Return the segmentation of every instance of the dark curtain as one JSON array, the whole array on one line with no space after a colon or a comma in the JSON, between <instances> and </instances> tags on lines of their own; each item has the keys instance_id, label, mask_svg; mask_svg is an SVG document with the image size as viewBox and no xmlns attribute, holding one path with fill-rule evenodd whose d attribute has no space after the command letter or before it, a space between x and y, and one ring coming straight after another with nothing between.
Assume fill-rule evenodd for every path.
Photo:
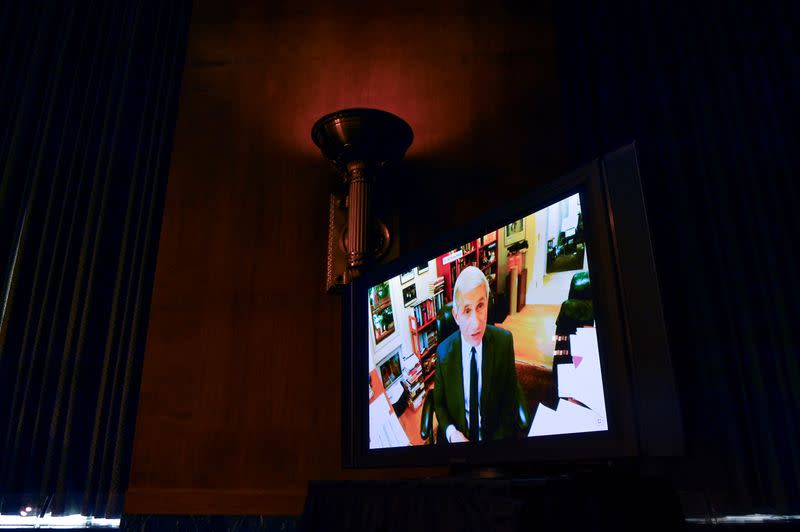
<instances>
[{"instance_id":1,"label":"dark curtain","mask_svg":"<svg viewBox=\"0 0 800 532\"><path fill-rule=\"evenodd\" d=\"M636 140L685 428L687 455L673 470L679 489L702 494L711 513L798 512L800 508L800 377L797 335L800 270L798 266L798 204L800 65L798 2L692 2L590 3L555 2L564 117L574 165Z\"/></svg>"},{"instance_id":2,"label":"dark curtain","mask_svg":"<svg viewBox=\"0 0 800 532\"><path fill-rule=\"evenodd\" d=\"M149 305L191 5L188 0L175 1L79 2L7 2L0 7L0 125L0 321L0 513L18 514L23 507L60 514L120 516L128 478Z\"/></svg>"}]
</instances>

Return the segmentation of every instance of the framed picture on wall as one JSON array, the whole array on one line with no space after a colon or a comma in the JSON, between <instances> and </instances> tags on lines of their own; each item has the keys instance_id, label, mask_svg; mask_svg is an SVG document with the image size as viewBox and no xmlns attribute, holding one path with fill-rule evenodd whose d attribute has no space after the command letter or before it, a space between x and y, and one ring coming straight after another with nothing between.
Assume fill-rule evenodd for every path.
<instances>
[{"instance_id":1,"label":"framed picture on wall","mask_svg":"<svg viewBox=\"0 0 800 532\"><path fill-rule=\"evenodd\" d=\"M524 219L519 219L505 226L505 244L507 248L510 245L519 241L523 240L525 235L524 226Z\"/></svg>"},{"instance_id":2,"label":"framed picture on wall","mask_svg":"<svg viewBox=\"0 0 800 532\"><path fill-rule=\"evenodd\" d=\"M404 306L407 307L414 303L416 301L417 295L416 288L416 284L412 284L407 287L403 288L403 296Z\"/></svg>"},{"instance_id":3,"label":"framed picture on wall","mask_svg":"<svg viewBox=\"0 0 800 532\"><path fill-rule=\"evenodd\" d=\"M384 282L369 289L369 294L370 310L372 319L374 336L376 345L394 332L395 328L391 298L389 291L389 282Z\"/></svg>"},{"instance_id":4,"label":"framed picture on wall","mask_svg":"<svg viewBox=\"0 0 800 532\"><path fill-rule=\"evenodd\" d=\"M400 280L401 284L405 284L413 280L415 276L415 270L413 269L409 271L401 274L400 276Z\"/></svg>"},{"instance_id":5,"label":"framed picture on wall","mask_svg":"<svg viewBox=\"0 0 800 532\"><path fill-rule=\"evenodd\" d=\"M428 262L424 262L426 263L421 264L416 267L416 271L418 275L426 272L429 270L429 266Z\"/></svg>"}]
</instances>

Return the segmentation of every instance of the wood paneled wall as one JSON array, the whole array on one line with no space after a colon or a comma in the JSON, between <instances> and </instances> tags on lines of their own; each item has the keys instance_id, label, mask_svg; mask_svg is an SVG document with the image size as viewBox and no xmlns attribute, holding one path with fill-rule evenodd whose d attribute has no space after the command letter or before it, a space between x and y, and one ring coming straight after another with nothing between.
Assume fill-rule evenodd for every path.
<instances>
[{"instance_id":1,"label":"wood paneled wall","mask_svg":"<svg viewBox=\"0 0 800 532\"><path fill-rule=\"evenodd\" d=\"M521 12L501 7L411 6L390 13L367 4L343 7L341 3L199 2L194 7L155 279L130 484L126 502L127 513L292 514L301 512L307 480L438 474L441 470L341 471L340 462L340 299L324 292L327 203L335 176L310 139L310 128L321 115L346 107L375 107L395 113L411 123L416 139L394 180L378 184L383 198L393 198L401 221L401 248L409 249L503 200L565 171L552 20L548 10Z\"/></svg>"}]
</instances>

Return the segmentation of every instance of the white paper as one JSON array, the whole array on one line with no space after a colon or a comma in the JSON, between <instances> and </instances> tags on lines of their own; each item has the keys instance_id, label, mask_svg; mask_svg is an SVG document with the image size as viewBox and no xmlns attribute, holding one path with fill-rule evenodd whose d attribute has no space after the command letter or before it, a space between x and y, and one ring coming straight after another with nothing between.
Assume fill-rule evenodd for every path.
<instances>
[{"instance_id":1,"label":"white paper","mask_svg":"<svg viewBox=\"0 0 800 532\"><path fill-rule=\"evenodd\" d=\"M539 404L538 408L531 426L528 436L541 436L561 433L557 420L556 412L543 404Z\"/></svg>"},{"instance_id":2,"label":"white paper","mask_svg":"<svg viewBox=\"0 0 800 532\"><path fill-rule=\"evenodd\" d=\"M562 399L558 403L555 411L543 405L539 405L528 436L539 436L588 432L607 430L607 422L605 417L589 409Z\"/></svg>"},{"instance_id":3,"label":"white paper","mask_svg":"<svg viewBox=\"0 0 800 532\"><path fill-rule=\"evenodd\" d=\"M369 423L370 449L388 447L409 446L410 442L402 427L397 416L385 396L379 397L369 405Z\"/></svg>"},{"instance_id":4,"label":"white paper","mask_svg":"<svg viewBox=\"0 0 800 532\"><path fill-rule=\"evenodd\" d=\"M561 399L559 402L556 412L559 422L563 427L565 432L574 433L607 430L607 423L604 415L602 416L594 411L566 400Z\"/></svg>"},{"instance_id":5,"label":"white paper","mask_svg":"<svg viewBox=\"0 0 800 532\"><path fill-rule=\"evenodd\" d=\"M560 364L556 366L558 374L558 397L571 397L586 405L605 419L606 413L603 391L603 385L596 332L595 328L578 328L575 335L570 336L571 353L573 358L573 364Z\"/></svg>"}]
</instances>

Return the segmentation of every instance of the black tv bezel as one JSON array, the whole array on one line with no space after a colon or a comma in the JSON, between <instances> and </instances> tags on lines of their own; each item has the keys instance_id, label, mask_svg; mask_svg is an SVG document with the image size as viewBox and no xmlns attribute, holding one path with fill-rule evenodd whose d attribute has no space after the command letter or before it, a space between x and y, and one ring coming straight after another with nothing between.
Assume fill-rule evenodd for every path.
<instances>
[{"instance_id":1,"label":"black tv bezel","mask_svg":"<svg viewBox=\"0 0 800 532\"><path fill-rule=\"evenodd\" d=\"M634 165L628 181L609 185L603 160L597 160L545 185L462 227L441 235L427 245L388 264L378 265L344 288L342 303L342 463L345 468L439 466L491 466L516 464L537 465L548 468L558 464L599 463L642 456L648 452L652 422L643 421L634 404L638 401L657 401L660 405L658 414L669 417L658 433L661 455L676 455L682 453L682 436L677 402L671 373L660 376L653 372L637 376L637 367L671 369L654 267L637 270L644 261L652 266L652 251L633 145L623 149L621 159ZM368 385L365 370L368 366L367 290L373 285L398 275L424 260L429 260L464 242L478 237L571 195L580 192L595 309L608 427L606 431L544 436L522 439L451 445L432 445L369 449ZM628 311L632 290L637 290L639 301L658 306L654 315L658 323L647 325L648 341L662 342L663 350L631 345L632 339L641 339L643 332L632 330ZM623 245L637 248L620 255L619 220L642 225L635 233L636 240ZM662 377L666 384L654 388L641 379ZM640 191L621 195L611 191L634 186ZM646 363L635 363L636 357L643 357ZM648 392L653 388L659 395Z\"/></svg>"}]
</instances>

